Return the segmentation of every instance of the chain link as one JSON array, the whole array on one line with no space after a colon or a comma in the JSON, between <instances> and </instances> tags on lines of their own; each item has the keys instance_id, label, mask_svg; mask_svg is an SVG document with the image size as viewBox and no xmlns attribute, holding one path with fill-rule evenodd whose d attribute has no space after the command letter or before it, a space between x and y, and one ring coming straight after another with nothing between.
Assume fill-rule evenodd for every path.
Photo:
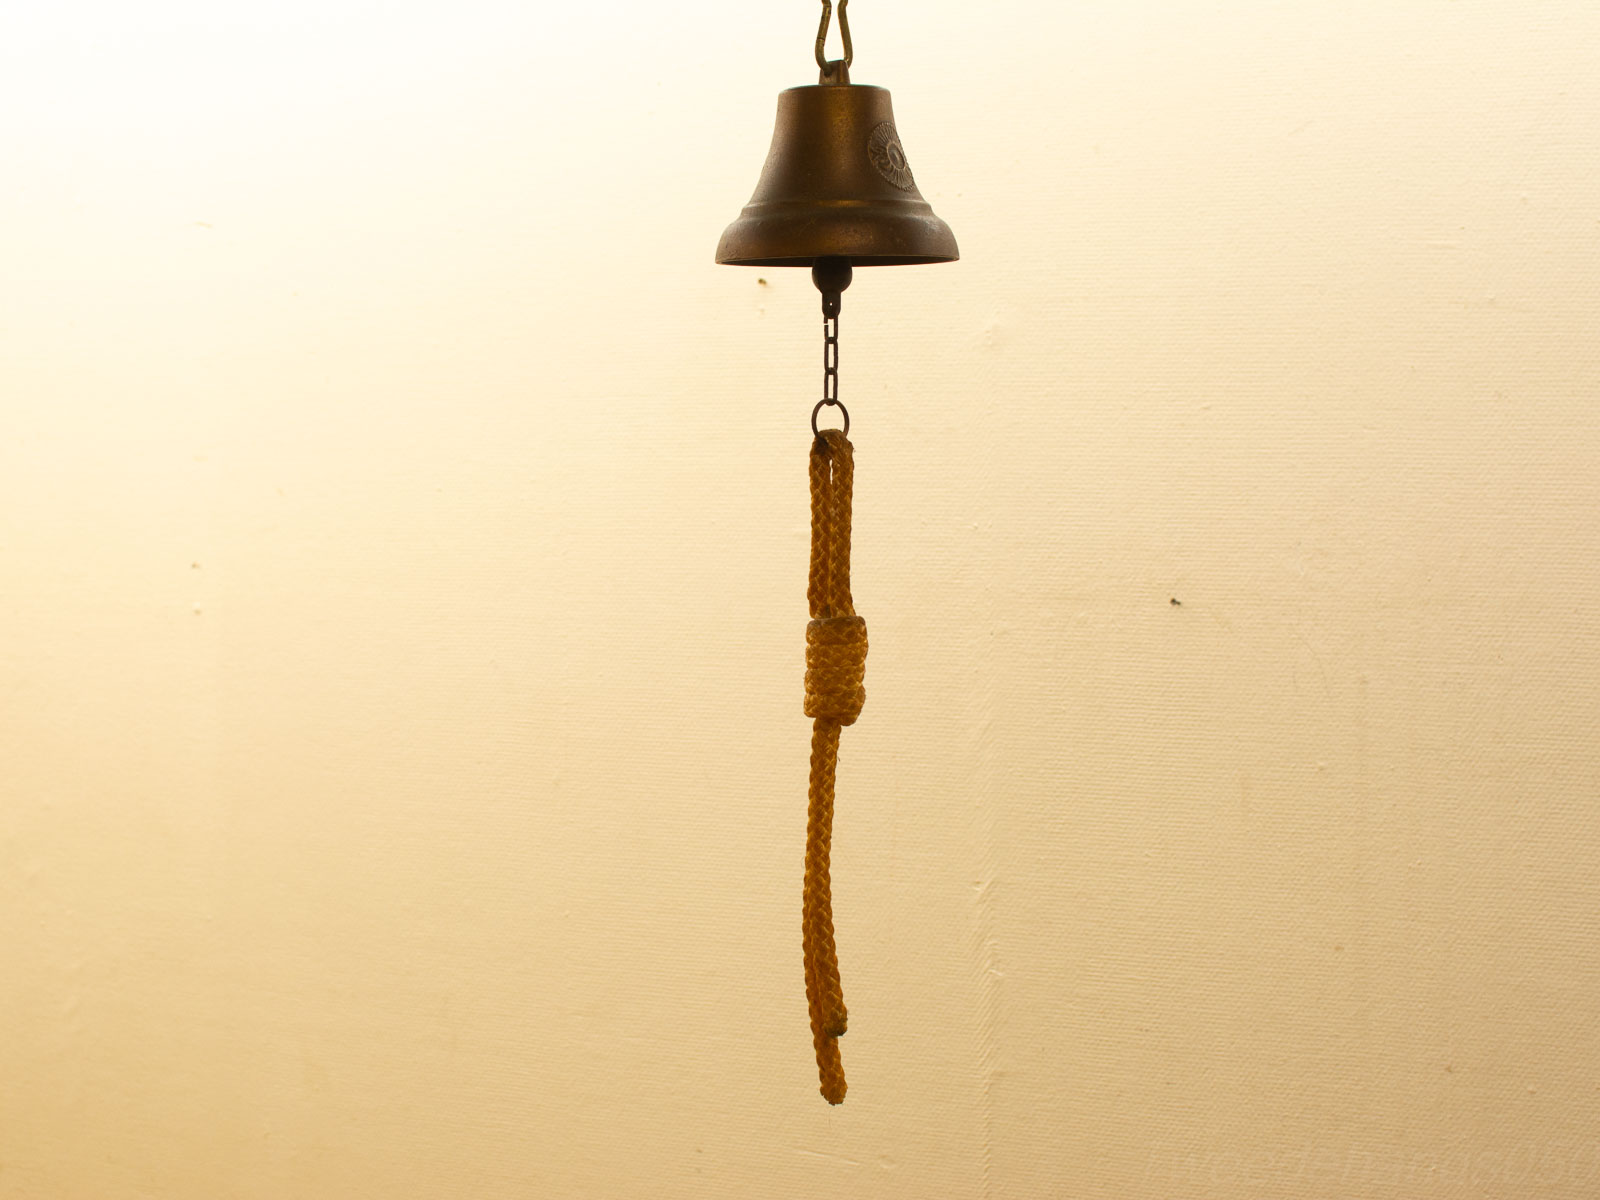
<instances>
[{"instance_id":1,"label":"chain link","mask_svg":"<svg viewBox=\"0 0 1600 1200\"><path fill-rule=\"evenodd\" d=\"M824 378L823 403L830 406L838 406L838 315L829 315L824 318Z\"/></svg>"}]
</instances>

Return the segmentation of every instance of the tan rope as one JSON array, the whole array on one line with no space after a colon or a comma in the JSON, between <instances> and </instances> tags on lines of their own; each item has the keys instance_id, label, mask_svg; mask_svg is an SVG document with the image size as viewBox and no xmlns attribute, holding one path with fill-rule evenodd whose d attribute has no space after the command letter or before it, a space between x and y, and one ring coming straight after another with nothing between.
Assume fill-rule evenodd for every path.
<instances>
[{"instance_id":1,"label":"tan rope","mask_svg":"<svg viewBox=\"0 0 1600 1200\"><path fill-rule=\"evenodd\" d=\"M841 430L823 430L815 439L809 460L812 519L812 540L808 600L811 618L806 633L805 715L814 718L811 755L802 932L806 988L822 1094L832 1105L843 1102L847 1087L837 1041L847 1030L847 1012L843 1000L831 912L830 849L840 728L856 721L866 696L863 685L867 640L865 621L855 614L850 591L850 544L854 449Z\"/></svg>"}]
</instances>

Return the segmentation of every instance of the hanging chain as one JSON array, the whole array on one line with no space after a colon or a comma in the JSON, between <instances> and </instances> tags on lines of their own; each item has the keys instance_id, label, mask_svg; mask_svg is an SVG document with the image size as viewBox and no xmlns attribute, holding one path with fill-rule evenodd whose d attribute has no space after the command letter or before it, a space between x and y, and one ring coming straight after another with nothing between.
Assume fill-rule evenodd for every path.
<instances>
[{"instance_id":1,"label":"hanging chain","mask_svg":"<svg viewBox=\"0 0 1600 1200\"><path fill-rule=\"evenodd\" d=\"M838 316L834 314L825 316L824 321L824 382L823 403L830 406L838 406Z\"/></svg>"},{"instance_id":2,"label":"hanging chain","mask_svg":"<svg viewBox=\"0 0 1600 1200\"><path fill-rule=\"evenodd\" d=\"M838 404L838 312L830 312L822 317L822 404L832 406Z\"/></svg>"},{"instance_id":3,"label":"hanging chain","mask_svg":"<svg viewBox=\"0 0 1600 1200\"><path fill-rule=\"evenodd\" d=\"M849 258L841 257L822 257L813 261L812 278L821 295L821 306L824 318L824 374L822 398L813 409L811 420L813 435L820 436L816 420L823 407L837 407L843 420L843 433L848 434L850 420L848 411L839 400L838 367L838 320L842 304L842 292L849 287L853 274Z\"/></svg>"},{"instance_id":4,"label":"hanging chain","mask_svg":"<svg viewBox=\"0 0 1600 1200\"><path fill-rule=\"evenodd\" d=\"M850 418L848 410L838 398L838 309L836 303L829 312L829 306L824 306L824 376L823 397L813 409L811 420L813 434L820 436L817 419L823 407L838 408L843 421L843 431L847 436L850 426Z\"/></svg>"}]
</instances>

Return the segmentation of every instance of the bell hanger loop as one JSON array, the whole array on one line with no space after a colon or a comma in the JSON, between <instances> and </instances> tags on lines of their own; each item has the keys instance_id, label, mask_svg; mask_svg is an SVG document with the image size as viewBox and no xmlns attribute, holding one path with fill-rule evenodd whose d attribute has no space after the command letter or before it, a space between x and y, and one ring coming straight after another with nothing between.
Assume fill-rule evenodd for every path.
<instances>
[{"instance_id":1,"label":"bell hanger loop","mask_svg":"<svg viewBox=\"0 0 1600 1200\"><path fill-rule=\"evenodd\" d=\"M839 0L838 12L840 33L844 50L844 57L839 60L827 60L825 47L832 11L832 0L822 0L823 11L815 48L816 61L821 73L819 81L821 85L849 85L849 68L853 60L853 49L846 12L848 0Z\"/></svg>"}]
</instances>

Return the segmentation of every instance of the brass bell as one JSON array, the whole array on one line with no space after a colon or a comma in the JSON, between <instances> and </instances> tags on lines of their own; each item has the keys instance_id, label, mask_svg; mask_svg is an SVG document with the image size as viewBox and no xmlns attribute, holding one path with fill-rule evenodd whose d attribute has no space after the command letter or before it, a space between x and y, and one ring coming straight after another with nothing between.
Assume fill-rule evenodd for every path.
<instances>
[{"instance_id":1,"label":"brass bell","mask_svg":"<svg viewBox=\"0 0 1600 1200\"><path fill-rule=\"evenodd\" d=\"M888 91L849 83L852 46L845 11L848 0L839 0L839 25L845 56L830 62L824 56L833 0L822 0L823 15L816 41L819 84L782 91L769 155L750 203L722 235L716 253L717 263L761 267L808 266L820 295L823 318L823 396L811 410L812 448L808 456L812 517L805 713L813 719L802 918L806 992L821 1095L832 1105L843 1102L847 1089L838 1041L848 1027L834 937L830 884L830 851L840 729L859 713L867 643L865 623L855 610L849 582L853 467L849 412L839 400L839 321L842 293L851 283L853 267L948 262L959 258L955 238L919 193L895 128ZM824 408L835 408L843 427L819 428L818 419Z\"/></svg>"},{"instance_id":2,"label":"brass bell","mask_svg":"<svg viewBox=\"0 0 1600 1200\"><path fill-rule=\"evenodd\" d=\"M895 127L889 92L879 87L849 83L847 35L847 59L825 62L817 42L823 82L781 91L771 148L753 196L741 214L723 233L715 253L718 264L755 266L808 266L818 259L844 259L854 266L921 264L955 261L959 256L954 235L919 193Z\"/></svg>"}]
</instances>

